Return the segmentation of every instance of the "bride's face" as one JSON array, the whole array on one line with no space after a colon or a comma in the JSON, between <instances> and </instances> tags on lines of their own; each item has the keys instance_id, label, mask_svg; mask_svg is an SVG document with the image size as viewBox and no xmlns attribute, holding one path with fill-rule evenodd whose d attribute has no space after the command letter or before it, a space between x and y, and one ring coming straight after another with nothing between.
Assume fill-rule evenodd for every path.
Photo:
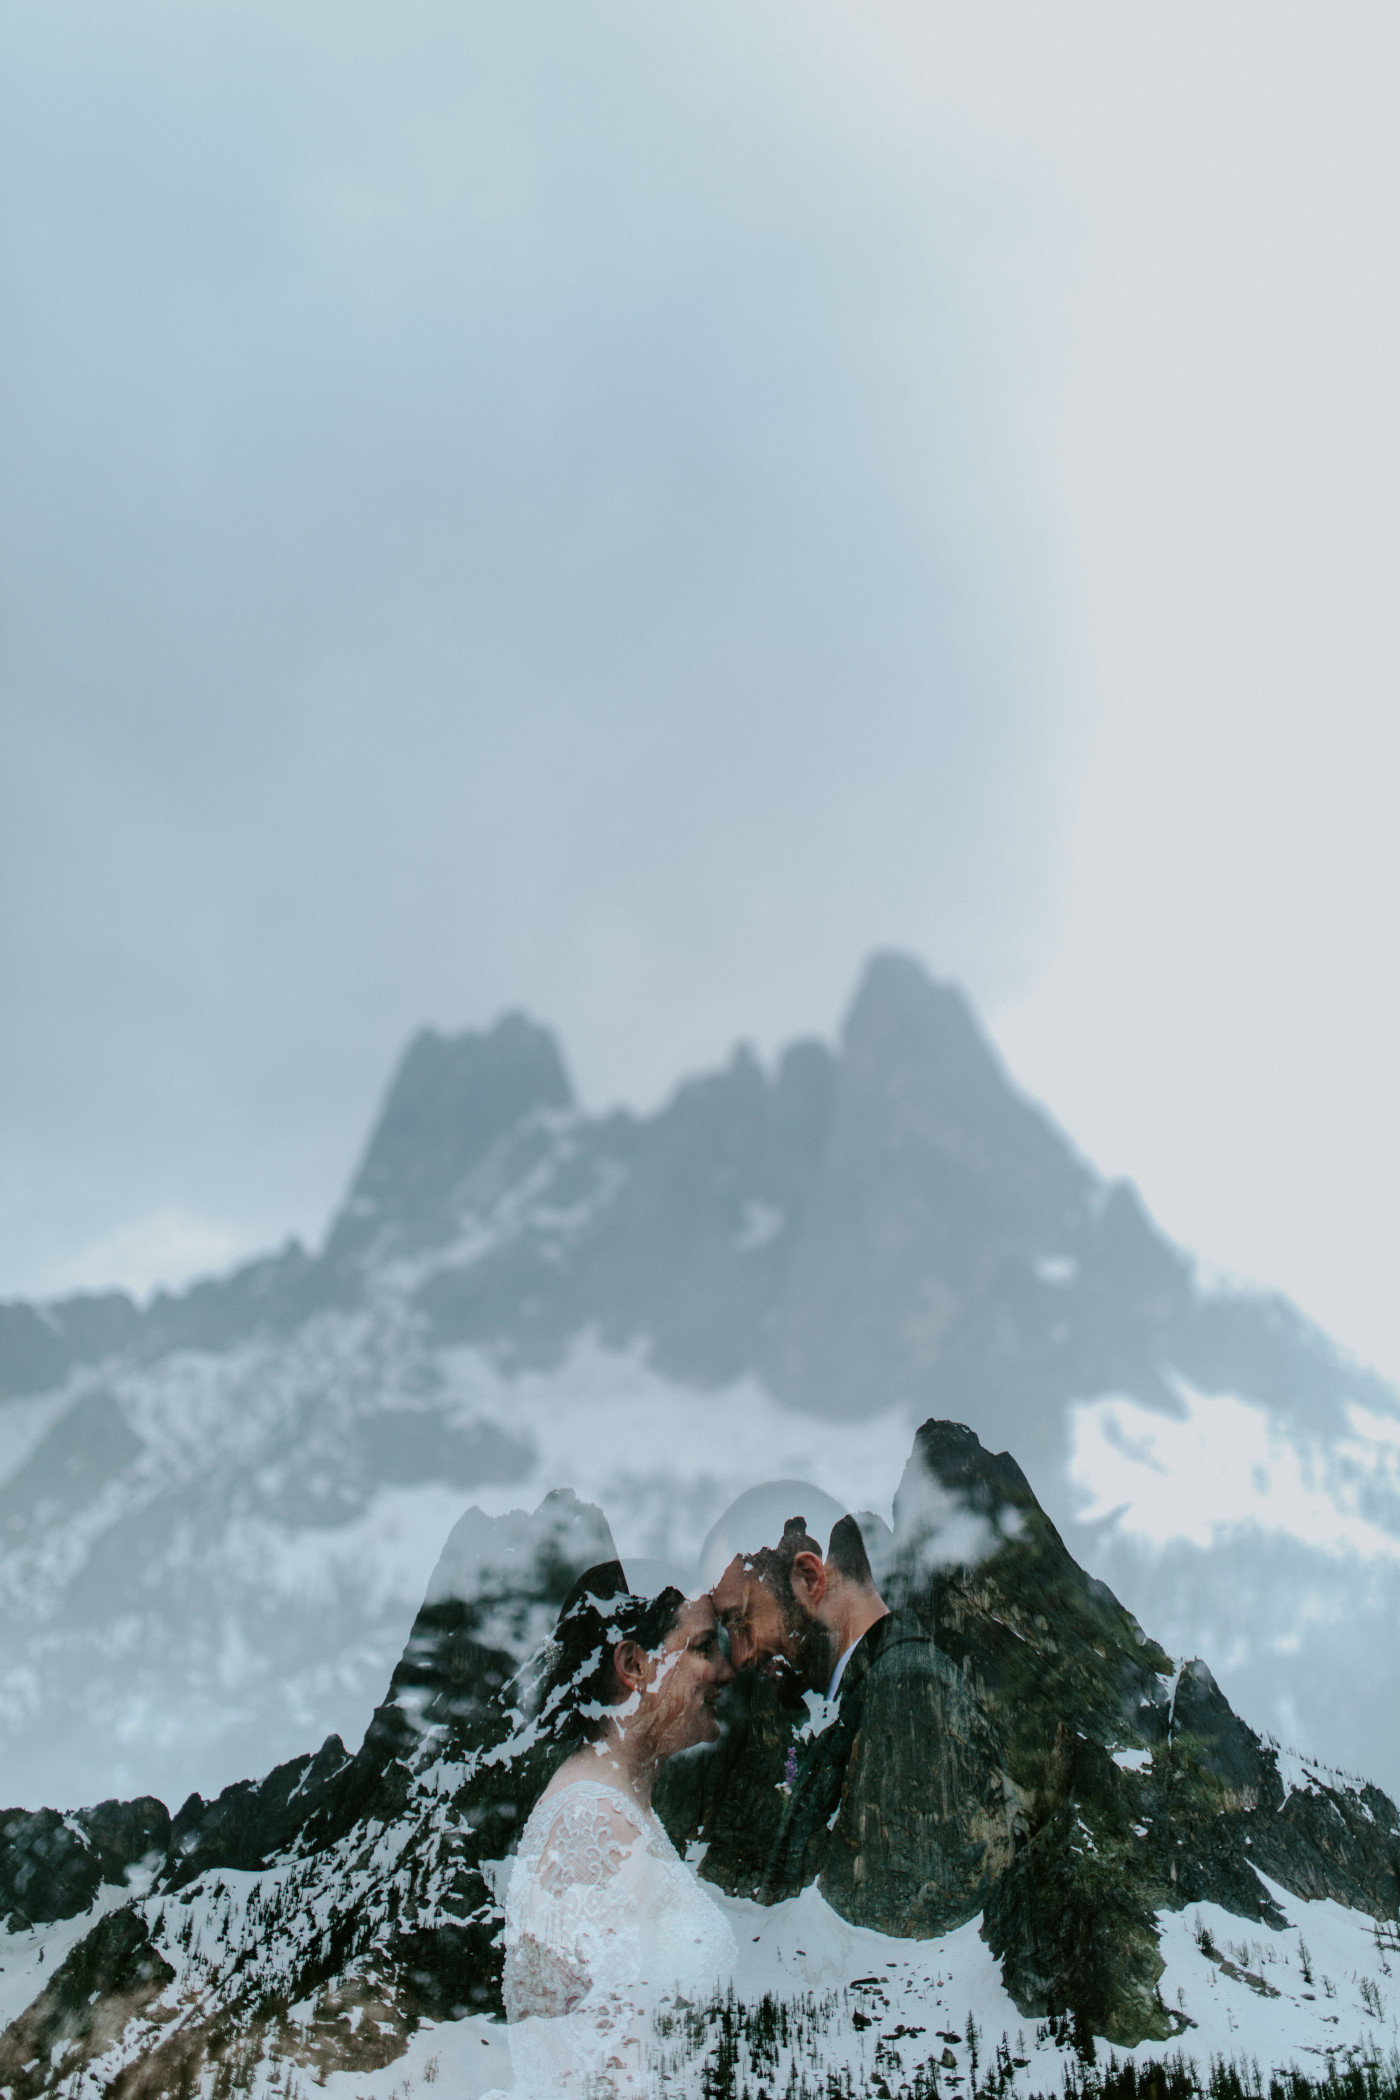
<instances>
[{"instance_id":1,"label":"bride's face","mask_svg":"<svg viewBox=\"0 0 1400 2100\"><path fill-rule=\"evenodd\" d=\"M686 1602L659 1655L650 1659L654 1666L639 1703L639 1719L646 1725L654 1756L663 1760L692 1745L716 1739L720 1728L714 1709L719 1693L735 1674L722 1649L714 1606L708 1596Z\"/></svg>"}]
</instances>

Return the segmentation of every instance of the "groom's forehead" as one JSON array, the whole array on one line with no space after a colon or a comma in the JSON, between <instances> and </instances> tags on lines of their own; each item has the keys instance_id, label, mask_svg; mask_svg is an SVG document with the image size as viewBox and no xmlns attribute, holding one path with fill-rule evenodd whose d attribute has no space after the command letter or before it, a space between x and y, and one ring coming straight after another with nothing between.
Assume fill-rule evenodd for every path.
<instances>
[{"instance_id":1,"label":"groom's forehead","mask_svg":"<svg viewBox=\"0 0 1400 2100\"><path fill-rule=\"evenodd\" d=\"M747 1556L736 1555L725 1569L711 1593L712 1600L721 1621L741 1615L749 1609L756 1593L771 1595L771 1591L761 1575Z\"/></svg>"}]
</instances>

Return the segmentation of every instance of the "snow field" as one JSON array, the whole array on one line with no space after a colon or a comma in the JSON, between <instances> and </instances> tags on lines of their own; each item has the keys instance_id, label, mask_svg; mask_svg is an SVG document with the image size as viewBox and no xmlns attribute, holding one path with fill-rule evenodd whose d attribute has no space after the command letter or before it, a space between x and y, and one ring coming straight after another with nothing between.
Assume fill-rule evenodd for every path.
<instances>
[{"instance_id":1,"label":"snow field","mask_svg":"<svg viewBox=\"0 0 1400 2100\"><path fill-rule=\"evenodd\" d=\"M847 1924L812 1889L776 1908L720 1897L741 1949L735 1994L750 2009L767 1996L791 2007L800 2036L766 2084L783 2092L789 2074L848 2070L859 2093L876 2077L895 2089L933 2060L942 2092L966 2099L974 2080L968 2021L976 2034L979 2085L1000 2057L1007 2095L1059 2094L1075 2053L1042 2022L1018 2014L975 1919L936 1941L899 1940ZM1177 2041L1112 2052L1144 2063L1180 2052L1206 2070L1213 2058L1256 2060L1264 2071L1292 2064L1319 2078L1331 2062L1400 2047L1400 1931L1328 1901L1302 1902L1269 1883L1289 1925L1277 1933L1206 1902L1157 1916L1166 1966L1159 1986L1165 2002L1191 2023ZM260 1924L275 1917L279 1892L290 1898L299 1942L331 1925L332 1911L382 1878L394 1846L387 1832L377 1854L335 1874L295 1862L260 1875L218 1869L189 1896L146 1899L161 1954L177 1971L162 2000L177 2016L197 2009L237 1958L240 1990L275 1993L295 1949ZM426 2087L466 2100L512 2085L507 2030L482 2015L405 2030L365 1975L365 2007L351 2006L350 2029L362 2018L381 2029L383 2050L400 2052L382 2067L321 2072L279 2056L262 2060L248 2089L253 2099L436 2100ZM110 1888L84 1917L0 1939L0 2018L20 2013L97 1919L129 1898ZM673 2050L663 2088L679 2097L699 2090L700 2061ZM119 2064L112 2054L71 2082L72 2100L94 2100ZM311 2000L291 2007L288 2025L305 2029L307 2053L314 2053L318 2009ZM133 2034L121 2055L140 2054L141 2037ZM738 2074L744 2076L747 2046L741 2039Z\"/></svg>"}]
</instances>

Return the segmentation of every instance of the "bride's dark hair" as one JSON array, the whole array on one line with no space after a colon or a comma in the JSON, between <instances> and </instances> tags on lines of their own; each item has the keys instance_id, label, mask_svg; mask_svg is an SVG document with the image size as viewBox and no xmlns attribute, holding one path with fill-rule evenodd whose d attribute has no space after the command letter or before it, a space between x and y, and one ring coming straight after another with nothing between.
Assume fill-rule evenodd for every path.
<instances>
[{"instance_id":1,"label":"bride's dark hair","mask_svg":"<svg viewBox=\"0 0 1400 2100\"><path fill-rule=\"evenodd\" d=\"M686 1598L680 1589L668 1586L651 1598L630 1592L621 1564L615 1560L592 1567L577 1579L565 1600L536 1682L536 1723L541 1733L559 1744L579 1745L599 1735L610 1709L618 1703L619 1688L614 1666L614 1650L623 1641L633 1641L650 1654L658 1651L676 1624Z\"/></svg>"}]
</instances>

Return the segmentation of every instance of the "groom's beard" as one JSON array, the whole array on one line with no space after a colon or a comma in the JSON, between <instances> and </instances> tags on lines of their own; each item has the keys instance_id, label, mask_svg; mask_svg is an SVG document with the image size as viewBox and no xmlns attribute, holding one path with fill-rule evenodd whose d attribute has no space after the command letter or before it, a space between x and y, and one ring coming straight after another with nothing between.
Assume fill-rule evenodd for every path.
<instances>
[{"instance_id":1,"label":"groom's beard","mask_svg":"<svg viewBox=\"0 0 1400 2100\"><path fill-rule=\"evenodd\" d=\"M825 1693L838 1659L835 1636L820 1620L805 1611L793 1595L779 1599L784 1627L783 1659L804 1691Z\"/></svg>"}]
</instances>

